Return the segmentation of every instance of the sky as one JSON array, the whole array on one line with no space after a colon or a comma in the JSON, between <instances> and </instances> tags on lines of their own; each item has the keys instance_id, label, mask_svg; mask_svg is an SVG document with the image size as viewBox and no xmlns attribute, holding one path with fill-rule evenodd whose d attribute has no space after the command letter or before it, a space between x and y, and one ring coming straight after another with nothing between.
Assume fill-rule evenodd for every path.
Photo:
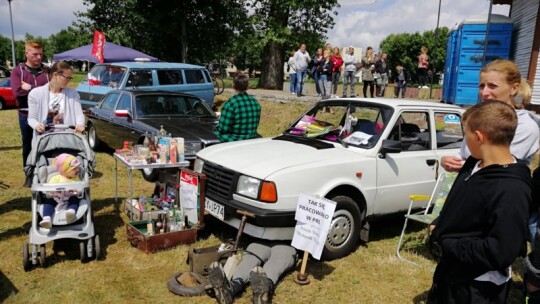
<instances>
[{"instance_id":1,"label":"sky","mask_svg":"<svg viewBox=\"0 0 540 304\"><path fill-rule=\"evenodd\" d=\"M433 0L339 0L341 7L335 20L335 27L327 33L328 41L333 45L343 47L351 45L365 49L367 46L371 46L377 51L381 41L389 34L422 32L436 29L439 1ZM89 7L83 5L82 0L11 0L15 40L23 40L26 33L36 36L47 37L68 27L76 18L73 12L84 11ZM487 18L490 1L486 0L440 0L441 10L439 26L446 26L450 28L466 19L480 17ZM8 0L0 0L0 35L11 37L11 31ZM509 5L493 5L493 13L508 15Z\"/></svg>"}]
</instances>

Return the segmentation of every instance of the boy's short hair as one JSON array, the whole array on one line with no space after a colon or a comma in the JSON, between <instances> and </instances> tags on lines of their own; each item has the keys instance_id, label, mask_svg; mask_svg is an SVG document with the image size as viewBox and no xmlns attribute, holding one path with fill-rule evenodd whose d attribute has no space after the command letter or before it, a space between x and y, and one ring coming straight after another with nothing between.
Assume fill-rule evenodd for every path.
<instances>
[{"instance_id":1,"label":"boy's short hair","mask_svg":"<svg viewBox=\"0 0 540 304\"><path fill-rule=\"evenodd\" d=\"M517 115L515 110L511 106L504 102L496 100L488 100L475 105L467 110L463 116L463 124L471 131L480 131L484 133L490 143L494 145L509 146L513 140L517 126Z\"/></svg>"},{"instance_id":2,"label":"boy's short hair","mask_svg":"<svg viewBox=\"0 0 540 304\"><path fill-rule=\"evenodd\" d=\"M248 88L249 83L249 79L245 74L241 73L238 73L234 79L234 86L235 90L242 92L246 91Z\"/></svg>"}]
</instances>

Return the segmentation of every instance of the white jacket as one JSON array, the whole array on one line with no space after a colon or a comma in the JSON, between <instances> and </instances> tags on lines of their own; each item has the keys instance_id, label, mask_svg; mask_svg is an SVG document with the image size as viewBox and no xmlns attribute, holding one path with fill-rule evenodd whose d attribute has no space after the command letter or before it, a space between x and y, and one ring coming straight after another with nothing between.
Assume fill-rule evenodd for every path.
<instances>
[{"instance_id":1,"label":"white jacket","mask_svg":"<svg viewBox=\"0 0 540 304\"><path fill-rule=\"evenodd\" d=\"M28 124L34 129L34 133L32 141L32 147L37 143L37 136L38 134L35 130L38 124L43 123L47 120L49 109L49 84L31 90L28 96ZM65 88L61 91L64 96L65 103L63 112L64 116L63 120L65 125L85 125L85 118L77 91L71 88Z\"/></svg>"}]
</instances>

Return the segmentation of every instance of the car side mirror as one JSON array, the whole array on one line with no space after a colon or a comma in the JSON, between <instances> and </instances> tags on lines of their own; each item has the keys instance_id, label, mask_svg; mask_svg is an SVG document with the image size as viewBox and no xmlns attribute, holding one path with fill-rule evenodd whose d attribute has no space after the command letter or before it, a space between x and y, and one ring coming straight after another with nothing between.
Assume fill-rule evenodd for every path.
<instances>
[{"instance_id":1,"label":"car side mirror","mask_svg":"<svg viewBox=\"0 0 540 304\"><path fill-rule=\"evenodd\" d=\"M129 119L130 119L132 115L131 114L129 110L115 110L114 115L117 117L125 117Z\"/></svg>"},{"instance_id":2,"label":"car side mirror","mask_svg":"<svg viewBox=\"0 0 540 304\"><path fill-rule=\"evenodd\" d=\"M400 153L402 150L402 145L400 141L385 139L382 142L382 146L378 156L381 158L385 158L387 153Z\"/></svg>"}]
</instances>

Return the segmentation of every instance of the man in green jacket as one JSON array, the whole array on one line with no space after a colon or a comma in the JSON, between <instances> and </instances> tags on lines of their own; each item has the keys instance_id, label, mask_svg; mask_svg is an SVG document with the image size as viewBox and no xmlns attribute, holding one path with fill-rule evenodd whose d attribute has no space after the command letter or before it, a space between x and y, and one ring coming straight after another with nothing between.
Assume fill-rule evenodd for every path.
<instances>
[{"instance_id":1,"label":"man in green jacket","mask_svg":"<svg viewBox=\"0 0 540 304\"><path fill-rule=\"evenodd\" d=\"M227 142L254 138L258 137L257 130L260 119L261 107L258 101L247 93L249 82L248 76L242 74L238 74L233 81L233 88L238 92L226 102L221 110L220 119L214 130L215 133L221 142Z\"/></svg>"}]
</instances>

